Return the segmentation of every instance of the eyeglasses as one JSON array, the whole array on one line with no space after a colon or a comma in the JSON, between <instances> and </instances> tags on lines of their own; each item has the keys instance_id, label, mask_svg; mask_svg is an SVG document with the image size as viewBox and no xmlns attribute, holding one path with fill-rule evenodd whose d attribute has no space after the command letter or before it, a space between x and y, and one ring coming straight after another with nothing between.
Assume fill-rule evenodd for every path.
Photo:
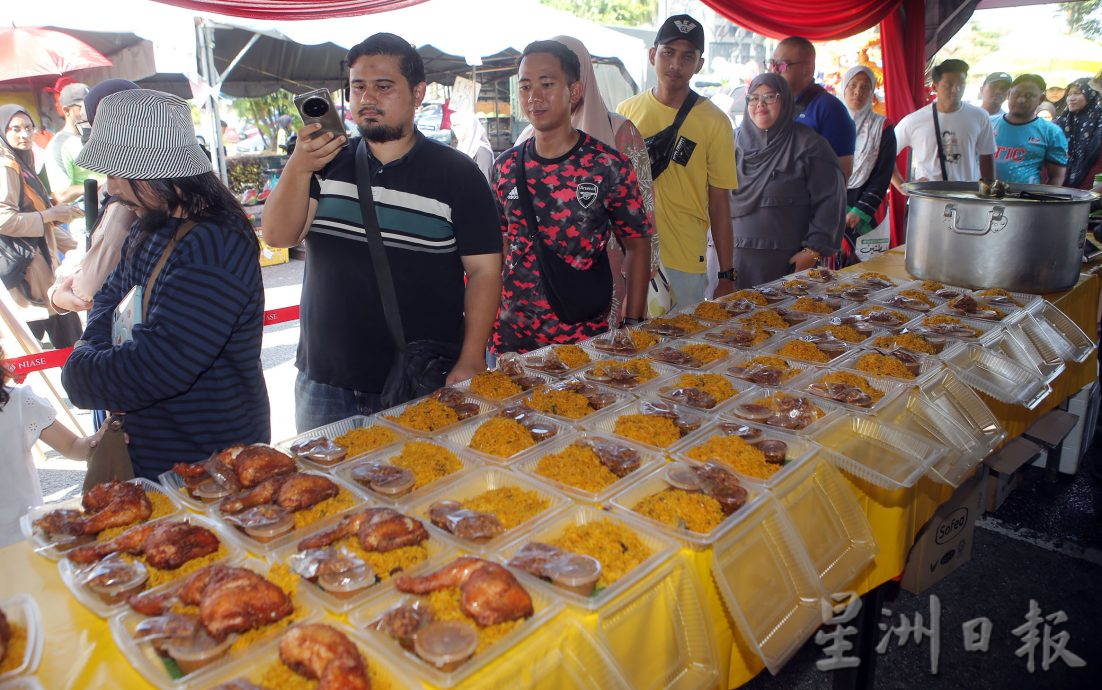
<instances>
[{"instance_id":1,"label":"eyeglasses","mask_svg":"<svg viewBox=\"0 0 1102 690\"><path fill-rule=\"evenodd\" d=\"M768 64L770 71L781 74L787 72L788 68L793 65L804 64L804 61L792 61L769 59Z\"/></svg>"},{"instance_id":2,"label":"eyeglasses","mask_svg":"<svg viewBox=\"0 0 1102 690\"><path fill-rule=\"evenodd\" d=\"M756 106L763 103L766 106L775 104L778 100L780 95L777 93L766 93L766 94L747 96L747 104L750 106Z\"/></svg>"}]
</instances>

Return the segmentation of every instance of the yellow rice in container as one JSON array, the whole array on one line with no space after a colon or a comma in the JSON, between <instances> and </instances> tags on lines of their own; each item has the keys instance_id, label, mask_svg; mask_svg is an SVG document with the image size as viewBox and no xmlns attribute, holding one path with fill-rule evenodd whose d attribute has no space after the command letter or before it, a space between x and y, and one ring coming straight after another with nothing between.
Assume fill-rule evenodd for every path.
<instances>
[{"instance_id":1,"label":"yellow rice in container","mask_svg":"<svg viewBox=\"0 0 1102 690\"><path fill-rule=\"evenodd\" d=\"M658 343L659 339L657 335L638 329L626 329L625 331L631 340L636 350L641 351L651 347Z\"/></svg>"},{"instance_id":2,"label":"yellow rice in container","mask_svg":"<svg viewBox=\"0 0 1102 690\"><path fill-rule=\"evenodd\" d=\"M569 552L589 556L601 562L602 570L596 588L605 588L613 584L652 555L652 550L644 544L636 533L624 525L606 519L599 522L569 525L558 538L546 542L551 545Z\"/></svg>"},{"instance_id":3,"label":"yellow rice in container","mask_svg":"<svg viewBox=\"0 0 1102 690\"><path fill-rule=\"evenodd\" d=\"M931 355L935 355L937 352L936 348L924 337L920 335L911 333L881 336L872 341L872 345L877 348L888 349L904 348L910 350Z\"/></svg>"},{"instance_id":4,"label":"yellow rice in container","mask_svg":"<svg viewBox=\"0 0 1102 690\"><path fill-rule=\"evenodd\" d=\"M540 514L550 506L550 502L534 491L522 489L515 486L507 486L489 490L462 502L464 507L471 510L495 515L504 528L508 530L520 525Z\"/></svg>"},{"instance_id":5,"label":"yellow rice in container","mask_svg":"<svg viewBox=\"0 0 1102 690\"><path fill-rule=\"evenodd\" d=\"M614 429L616 433L627 438L645 443L655 447L664 448L669 446L681 439L681 432L673 421L668 418L642 414L627 414L616 418Z\"/></svg>"},{"instance_id":6,"label":"yellow rice in container","mask_svg":"<svg viewBox=\"0 0 1102 690\"><path fill-rule=\"evenodd\" d=\"M677 381L676 385L680 387L701 389L715 398L718 404L734 396L737 392L732 384L722 375L710 374L682 374Z\"/></svg>"},{"instance_id":7,"label":"yellow rice in container","mask_svg":"<svg viewBox=\"0 0 1102 690\"><path fill-rule=\"evenodd\" d=\"M930 292L935 292L944 288L946 286L938 281L930 280L923 280L921 284L921 289Z\"/></svg>"},{"instance_id":8,"label":"yellow rice in container","mask_svg":"<svg viewBox=\"0 0 1102 690\"><path fill-rule=\"evenodd\" d=\"M914 379L915 375L897 358L879 353L869 353L859 357L855 365L856 369L873 375L899 378Z\"/></svg>"},{"instance_id":9,"label":"yellow rice in container","mask_svg":"<svg viewBox=\"0 0 1102 690\"><path fill-rule=\"evenodd\" d=\"M229 552L226 545L220 541L218 549L213 553L188 561L175 570L162 569L154 567L145 561L143 557L131 554L123 553L118 554L127 562L142 562L146 567L149 576L144 589L150 589L183 578L204 567L229 556Z\"/></svg>"},{"instance_id":10,"label":"yellow rice in container","mask_svg":"<svg viewBox=\"0 0 1102 690\"><path fill-rule=\"evenodd\" d=\"M824 269L820 268L813 268L808 271L808 278L816 280L824 280ZM833 274L826 274L830 277L827 279L833 279Z\"/></svg>"},{"instance_id":11,"label":"yellow rice in container","mask_svg":"<svg viewBox=\"0 0 1102 690\"><path fill-rule=\"evenodd\" d=\"M812 343L800 340L788 340L777 350L777 354L787 357L819 363L826 363L830 361L831 357L824 353Z\"/></svg>"},{"instance_id":12,"label":"yellow rice in container","mask_svg":"<svg viewBox=\"0 0 1102 690\"><path fill-rule=\"evenodd\" d=\"M516 628L524 624L526 619L518 619L484 627L479 625L462 611L460 604L461 593L458 587L440 589L419 598L426 602L433 613L434 619L440 621L463 621L473 626L478 631L479 643L475 653L480 653Z\"/></svg>"},{"instance_id":13,"label":"yellow rice in container","mask_svg":"<svg viewBox=\"0 0 1102 690\"><path fill-rule=\"evenodd\" d=\"M873 386L863 377L858 375L846 372L833 372L819 378L818 381L824 384L840 384L861 390L872 398L873 404L883 398L884 393Z\"/></svg>"},{"instance_id":14,"label":"yellow rice in container","mask_svg":"<svg viewBox=\"0 0 1102 690\"><path fill-rule=\"evenodd\" d=\"M514 419L498 416L490 419L482 424L475 430L469 445L472 449L502 458L508 458L536 444L529 431L521 424Z\"/></svg>"},{"instance_id":15,"label":"yellow rice in container","mask_svg":"<svg viewBox=\"0 0 1102 690\"><path fill-rule=\"evenodd\" d=\"M958 318L947 315L940 314L927 317L923 320L923 324L928 326L949 325L954 325L971 331L974 336L979 336L981 331L970 326L966 325Z\"/></svg>"},{"instance_id":16,"label":"yellow rice in container","mask_svg":"<svg viewBox=\"0 0 1102 690\"><path fill-rule=\"evenodd\" d=\"M7 647L7 652L0 664L0 675L6 673L15 669L22 664L26 651L28 640L28 631L26 627L22 625L9 620L9 626L11 635Z\"/></svg>"},{"instance_id":17,"label":"yellow rice in container","mask_svg":"<svg viewBox=\"0 0 1102 690\"><path fill-rule=\"evenodd\" d=\"M334 439L334 443L347 448L347 457L352 457L366 453L394 442L398 439L398 434L391 429L378 425L373 425L351 429Z\"/></svg>"},{"instance_id":18,"label":"yellow rice in container","mask_svg":"<svg viewBox=\"0 0 1102 690\"><path fill-rule=\"evenodd\" d=\"M788 400L793 399L798 396L782 392L778 392L768 396L755 400L754 404L763 406L771 409L775 411L780 411L780 407L779 403L784 400ZM810 404L811 409L810 412L816 420L825 416L825 412L815 404Z\"/></svg>"},{"instance_id":19,"label":"yellow rice in container","mask_svg":"<svg viewBox=\"0 0 1102 690\"><path fill-rule=\"evenodd\" d=\"M746 326L759 328L787 329L789 324L779 313L772 309L763 309L741 318L737 321Z\"/></svg>"},{"instance_id":20,"label":"yellow rice in container","mask_svg":"<svg viewBox=\"0 0 1102 690\"><path fill-rule=\"evenodd\" d=\"M895 285L894 281L885 274L876 272L865 272L860 274L859 279L864 281L875 280L880 280Z\"/></svg>"},{"instance_id":21,"label":"yellow rice in container","mask_svg":"<svg viewBox=\"0 0 1102 690\"><path fill-rule=\"evenodd\" d=\"M652 319L648 322L653 326L668 326L680 329L686 334L692 334L704 330L708 327L701 322L687 314L677 314L676 316L670 317L660 317Z\"/></svg>"},{"instance_id":22,"label":"yellow rice in container","mask_svg":"<svg viewBox=\"0 0 1102 690\"><path fill-rule=\"evenodd\" d=\"M698 318L716 321L723 321L731 318L731 314L720 304L706 301L698 304L693 313Z\"/></svg>"},{"instance_id":23,"label":"yellow rice in container","mask_svg":"<svg viewBox=\"0 0 1102 690\"><path fill-rule=\"evenodd\" d=\"M462 470L462 464L456 455L449 449L428 441L410 441L403 445L401 452L388 460L390 464L410 470L414 475L415 480L414 489L419 489L438 480Z\"/></svg>"},{"instance_id":24,"label":"yellow rice in container","mask_svg":"<svg viewBox=\"0 0 1102 690\"><path fill-rule=\"evenodd\" d=\"M316 690L319 684L318 680L308 679L294 671L277 658L266 666L257 671L250 674L250 681L264 688L270 688L282 690ZM365 660L364 667L366 668L372 690L394 690L393 685L379 674L375 666ZM360 650L361 659L365 654Z\"/></svg>"},{"instance_id":25,"label":"yellow rice in container","mask_svg":"<svg viewBox=\"0 0 1102 690\"><path fill-rule=\"evenodd\" d=\"M147 520L134 522L128 525L111 528L102 531L96 535L96 540L100 542L104 542L114 538L119 535L143 522L148 522L168 515L177 510L176 506L165 494L155 491L147 491L145 495L149 498L152 508L152 514Z\"/></svg>"},{"instance_id":26,"label":"yellow rice in container","mask_svg":"<svg viewBox=\"0 0 1102 690\"><path fill-rule=\"evenodd\" d=\"M344 547L362 559L371 567L381 580L386 580L398 572L408 570L427 560L428 556L427 542L403 547L384 552L372 551L366 551L361 547L357 535L350 535L338 541L335 546Z\"/></svg>"},{"instance_id":27,"label":"yellow rice in container","mask_svg":"<svg viewBox=\"0 0 1102 690\"><path fill-rule=\"evenodd\" d=\"M833 312L835 310L827 304L820 300L805 296L797 299L792 305L792 309L803 312L824 314Z\"/></svg>"},{"instance_id":28,"label":"yellow rice in container","mask_svg":"<svg viewBox=\"0 0 1102 690\"><path fill-rule=\"evenodd\" d=\"M590 370L593 374L600 376L605 376L608 367L622 367L632 372L641 383L651 380L658 377L658 372L653 368L651 359L646 357L636 357L622 362L616 361L607 361L600 362L593 366Z\"/></svg>"},{"instance_id":29,"label":"yellow rice in container","mask_svg":"<svg viewBox=\"0 0 1102 690\"><path fill-rule=\"evenodd\" d=\"M829 335L849 343L859 343L865 340L868 336L859 332L850 325L841 324L839 325L829 325L819 326L809 329L807 333L815 335Z\"/></svg>"},{"instance_id":30,"label":"yellow rice in container","mask_svg":"<svg viewBox=\"0 0 1102 690\"><path fill-rule=\"evenodd\" d=\"M727 465L736 471L747 476L763 479L768 479L781 469L781 465L767 462L763 452L737 436L715 435L706 441L687 450L685 454L689 457L702 462L715 461Z\"/></svg>"},{"instance_id":31,"label":"yellow rice in container","mask_svg":"<svg viewBox=\"0 0 1102 690\"><path fill-rule=\"evenodd\" d=\"M735 301L744 299L758 306L767 306L769 302L764 295L753 289L742 289L729 294L719 299L726 301Z\"/></svg>"},{"instance_id":32,"label":"yellow rice in container","mask_svg":"<svg viewBox=\"0 0 1102 690\"><path fill-rule=\"evenodd\" d=\"M576 345L561 345L554 347L554 351L561 362L571 369L584 365L592 361L589 355L583 349Z\"/></svg>"},{"instance_id":33,"label":"yellow rice in container","mask_svg":"<svg viewBox=\"0 0 1102 690\"><path fill-rule=\"evenodd\" d=\"M1002 288L994 288L990 289L986 289L976 293L978 296L987 297L1001 297L1009 299L1014 304L1021 306L1020 302L1008 291Z\"/></svg>"},{"instance_id":34,"label":"yellow rice in container","mask_svg":"<svg viewBox=\"0 0 1102 690\"><path fill-rule=\"evenodd\" d=\"M573 444L557 453L546 455L540 459L535 468L535 473L570 486L597 494L620 479L602 463L596 453L590 448Z\"/></svg>"},{"instance_id":35,"label":"yellow rice in container","mask_svg":"<svg viewBox=\"0 0 1102 690\"><path fill-rule=\"evenodd\" d=\"M706 365L716 362L727 356L727 351L721 348L706 344L700 343L689 343L678 348L684 353L696 359Z\"/></svg>"},{"instance_id":36,"label":"yellow rice in container","mask_svg":"<svg viewBox=\"0 0 1102 690\"><path fill-rule=\"evenodd\" d=\"M359 500L345 488L341 487L337 495L305 509L293 512L292 515L296 529L301 529L327 517L340 513L356 505Z\"/></svg>"},{"instance_id":37,"label":"yellow rice in container","mask_svg":"<svg viewBox=\"0 0 1102 690\"><path fill-rule=\"evenodd\" d=\"M520 393L524 390L508 376L500 371L489 371L477 375L472 378L470 384L470 391L474 394L484 398L497 401Z\"/></svg>"},{"instance_id":38,"label":"yellow rice in container","mask_svg":"<svg viewBox=\"0 0 1102 690\"><path fill-rule=\"evenodd\" d=\"M579 419L594 411L586 397L574 391L553 389L541 389L533 392L526 401L527 405L535 410L572 419Z\"/></svg>"},{"instance_id":39,"label":"yellow rice in container","mask_svg":"<svg viewBox=\"0 0 1102 690\"><path fill-rule=\"evenodd\" d=\"M718 501L710 496L700 492L691 492L670 487L643 499L632 508L635 512L664 524L685 529L699 533L707 533L719 525L725 517Z\"/></svg>"},{"instance_id":40,"label":"yellow rice in container","mask_svg":"<svg viewBox=\"0 0 1102 690\"><path fill-rule=\"evenodd\" d=\"M859 310L859 313L866 316L869 316L875 313L888 313L893 314L896 319L901 323L905 323L911 319L904 313L883 307L879 306L871 306Z\"/></svg>"},{"instance_id":41,"label":"yellow rice in container","mask_svg":"<svg viewBox=\"0 0 1102 690\"><path fill-rule=\"evenodd\" d=\"M745 368L749 368L755 365L778 368L783 369L782 380L787 380L793 378L803 372L803 369L795 366L783 358L775 355L758 355L742 362L739 366Z\"/></svg>"},{"instance_id":42,"label":"yellow rice in container","mask_svg":"<svg viewBox=\"0 0 1102 690\"><path fill-rule=\"evenodd\" d=\"M922 302L931 307L933 307L934 303L927 295L927 293L921 290L911 289L906 289L898 292L899 296L916 300Z\"/></svg>"},{"instance_id":43,"label":"yellow rice in container","mask_svg":"<svg viewBox=\"0 0 1102 690\"><path fill-rule=\"evenodd\" d=\"M425 432L432 432L453 425L459 421L457 413L449 406L433 398L429 398L419 403L408 406L397 416L389 416L385 418L407 428Z\"/></svg>"}]
</instances>

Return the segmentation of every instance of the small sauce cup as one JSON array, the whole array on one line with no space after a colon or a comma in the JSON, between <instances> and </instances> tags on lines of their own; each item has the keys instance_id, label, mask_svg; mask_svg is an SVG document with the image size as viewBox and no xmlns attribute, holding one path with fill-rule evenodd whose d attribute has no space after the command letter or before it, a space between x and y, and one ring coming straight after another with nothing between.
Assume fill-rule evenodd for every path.
<instances>
[{"instance_id":1,"label":"small sauce cup","mask_svg":"<svg viewBox=\"0 0 1102 690\"><path fill-rule=\"evenodd\" d=\"M450 672L456 669L474 654L479 642L477 630L471 625L458 621L436 621L423 626L414 636L414 650L419 657L444 672Z\"/></svg>"}]
</instances>

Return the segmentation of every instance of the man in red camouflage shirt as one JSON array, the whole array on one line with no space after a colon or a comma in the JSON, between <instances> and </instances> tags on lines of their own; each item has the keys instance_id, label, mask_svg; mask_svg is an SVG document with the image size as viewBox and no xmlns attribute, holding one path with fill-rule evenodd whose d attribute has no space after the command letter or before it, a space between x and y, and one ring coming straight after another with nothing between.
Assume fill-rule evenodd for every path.
<instances>
[{"instance_id":1,"label":"man in red camouflage shirt","mask_svg":"<svg viewBox=\"0 0 1102 690\"><path fill-rule=\"evenodd\" d=\"M495 163L493 189L500 215L505 248L502 301L489 347L496 356L505 352L525 352L551 344L577 342L608 329L608 307L591 320L567 323L551 306L542 279L533 234L561 259L578 271L589 270L602 255L613 232L625 249L624 269L628 283L625 324L641 321L645 312L650 266L650 228L632 165L625 156L572 126L570 114L581 103L580 66L576 54L556 41L538 41L525 48L519 67L519 98L522 109L535 128L534 138L503 153ZM538 228L531 233L517 190L518 166L523 165Z\"/></svg>"}]
</instances>

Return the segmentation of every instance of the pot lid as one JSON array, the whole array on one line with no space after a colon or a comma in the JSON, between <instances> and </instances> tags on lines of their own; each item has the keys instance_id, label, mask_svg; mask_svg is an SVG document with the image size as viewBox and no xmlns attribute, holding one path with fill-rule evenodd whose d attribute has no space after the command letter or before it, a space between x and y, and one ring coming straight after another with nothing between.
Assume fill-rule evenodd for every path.
<instances>
[{"instance_id":1,"label":"pot lid","mask_svg":"<svg viewBox=\"0 0 1102 690\"><path fill-rule=\"evenodd\" d=\"M924 198L1005 203L1013 205L1041 203L1048 204L1087 203L1100 199L1100 194L1083 190L1046 185L1028 184L1008 184L1005 196L990 196L980 193L979 182L953 182L935 181L933 182L912 182L904 184L904 189L908 195Z\"/></svg>"}]
</instances>

